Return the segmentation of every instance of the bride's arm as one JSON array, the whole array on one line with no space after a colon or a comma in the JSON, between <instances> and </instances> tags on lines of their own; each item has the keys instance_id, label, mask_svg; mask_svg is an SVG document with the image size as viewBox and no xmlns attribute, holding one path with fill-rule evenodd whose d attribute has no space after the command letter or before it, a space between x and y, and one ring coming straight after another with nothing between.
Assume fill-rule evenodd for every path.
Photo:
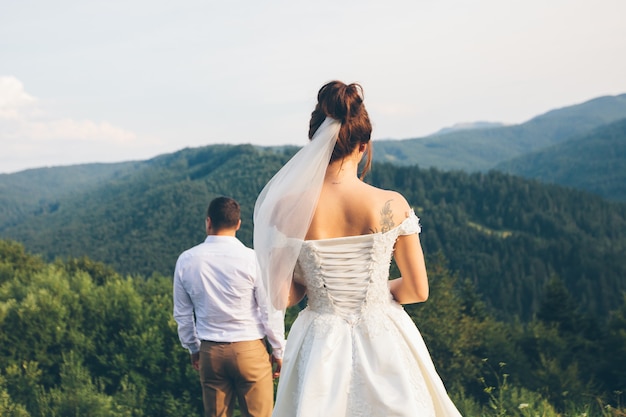
<instances>
[{"instance_id":1,"label":"bride's arm","mask_svg":"<svg viewBox=\"0 0 626 417\"><path fill-rule=\"evenodd\" d=\"M426 301L429 295L429 288L424 256L419 239L419 235L415 233L409 235L399 236L396 242L394 257L397 265L401 273L401 278L396 279L389 281L389 288L395 300L401 304L408 304Z\"/></svg>"},{"instance_id":2,"label":"bride's arm","mask_svg":"<svg viewBox=\"0 0 626 417\"><path fill-rule=\"evenodd\" d=\"M293 306L300 302L304 297L306 293L306 288L305 286L294 281L292 281L290 289L289 298L287 307Z\"/></svg>"}]
</instances>

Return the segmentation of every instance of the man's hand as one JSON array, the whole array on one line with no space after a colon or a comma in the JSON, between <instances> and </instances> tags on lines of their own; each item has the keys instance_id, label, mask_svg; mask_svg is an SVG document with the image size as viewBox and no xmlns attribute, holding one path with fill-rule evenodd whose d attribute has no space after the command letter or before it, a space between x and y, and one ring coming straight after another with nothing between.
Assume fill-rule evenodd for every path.
<instances>
[{"instance_id":1,"label":"man's hand","mask_svg":"<svg viewBox=\"0 0 626 417\"><path fill-rule=\"evenodd\" d=\"M199 371L200 368L199 363L199 352L197 352L190 355L190 356L192 367L197 371Z\"/></svg>"},{"instance_id":2,"label":"man's hand","mask_svg":"<svg viewBox=\"0 0 626 417\"><path fill-rule=\"evenodd\" d=\"M281 370L282 366L282 359L279 359L271 355L271 361L273 369L273 378L278 378L280 375Z\"/></svg>"}]
</instances>

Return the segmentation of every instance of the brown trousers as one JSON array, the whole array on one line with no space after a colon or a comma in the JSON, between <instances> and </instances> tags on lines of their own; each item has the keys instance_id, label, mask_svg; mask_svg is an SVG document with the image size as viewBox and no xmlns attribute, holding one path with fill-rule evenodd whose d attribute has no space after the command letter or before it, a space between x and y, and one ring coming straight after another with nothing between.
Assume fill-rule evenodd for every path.
<instances>
[{"instance_id":1,"label":"brown trousers","mask_svg":"<svg viewBox=\"0 0 626 417\"><path fill-rule=\"evenodd\" d=\"M202 341L199 355L200 377L202 388L205 417L231 417L235 409L235 401L237 398L242 417L270 417L273 409L273 388L272 369L269 354L262 340L255 340L229 343Z\"/></svg>"}]
</instances>

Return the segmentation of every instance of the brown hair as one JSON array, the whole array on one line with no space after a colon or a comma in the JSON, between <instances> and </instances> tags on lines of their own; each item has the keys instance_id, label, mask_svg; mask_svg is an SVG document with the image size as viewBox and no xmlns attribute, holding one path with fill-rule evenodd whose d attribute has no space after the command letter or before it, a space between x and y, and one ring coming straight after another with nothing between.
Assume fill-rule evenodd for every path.
<instances>
[{"instance_id":1,"label":"brown hair","mask_svg":"<svg viewBox=\"0 0 626 417\"><path fill-rule=\"evenodd\" d=\"M228 197L218 197L213 200L210 203L207 210L207 217L209 217L215 230L231 229L237 226L240 219L240 204L235 200Z\"/></svg>"},{"instance_id":2,"label":"brown hair","mask_svg":"<svg viewBox=\"0 0 626 417\"><path fill-rule=\"evenodd\" d=\"M361 144L367 145L367 159L360 178L363 178L371 166L372 152L370 141L372 129L368 114L363 103L364 97L361 85L354 83L347 85L340 81L332 81L322 86L318 93L317 103L310 120L309 139L313 138L314 134L326 118L330 117L342 123L336 144L331 157L331 162L342 159L353 152L355 148Z\"/></svg>"}]
</instances>

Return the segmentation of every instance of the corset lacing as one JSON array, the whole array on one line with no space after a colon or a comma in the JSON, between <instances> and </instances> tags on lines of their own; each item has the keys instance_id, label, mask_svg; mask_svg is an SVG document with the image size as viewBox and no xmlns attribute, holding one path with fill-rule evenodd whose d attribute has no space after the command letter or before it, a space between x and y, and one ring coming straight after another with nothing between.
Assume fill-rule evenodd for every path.
<instances>
[{"instance_id":1,"label":"corset lacing","mask_svg":"<svg viewBox=\"0 0 626 417\"><path fill-rule=\"evenodd\" d=\"M334 311L345 319L349 320L356 315L359 315L366 298L371 279L371 257L372 239L361 242L355 242L349 245L328 247L327 251L325 245L316 245L321 261L320 270L325 289Z\"/></svg>"}]
</instances>

